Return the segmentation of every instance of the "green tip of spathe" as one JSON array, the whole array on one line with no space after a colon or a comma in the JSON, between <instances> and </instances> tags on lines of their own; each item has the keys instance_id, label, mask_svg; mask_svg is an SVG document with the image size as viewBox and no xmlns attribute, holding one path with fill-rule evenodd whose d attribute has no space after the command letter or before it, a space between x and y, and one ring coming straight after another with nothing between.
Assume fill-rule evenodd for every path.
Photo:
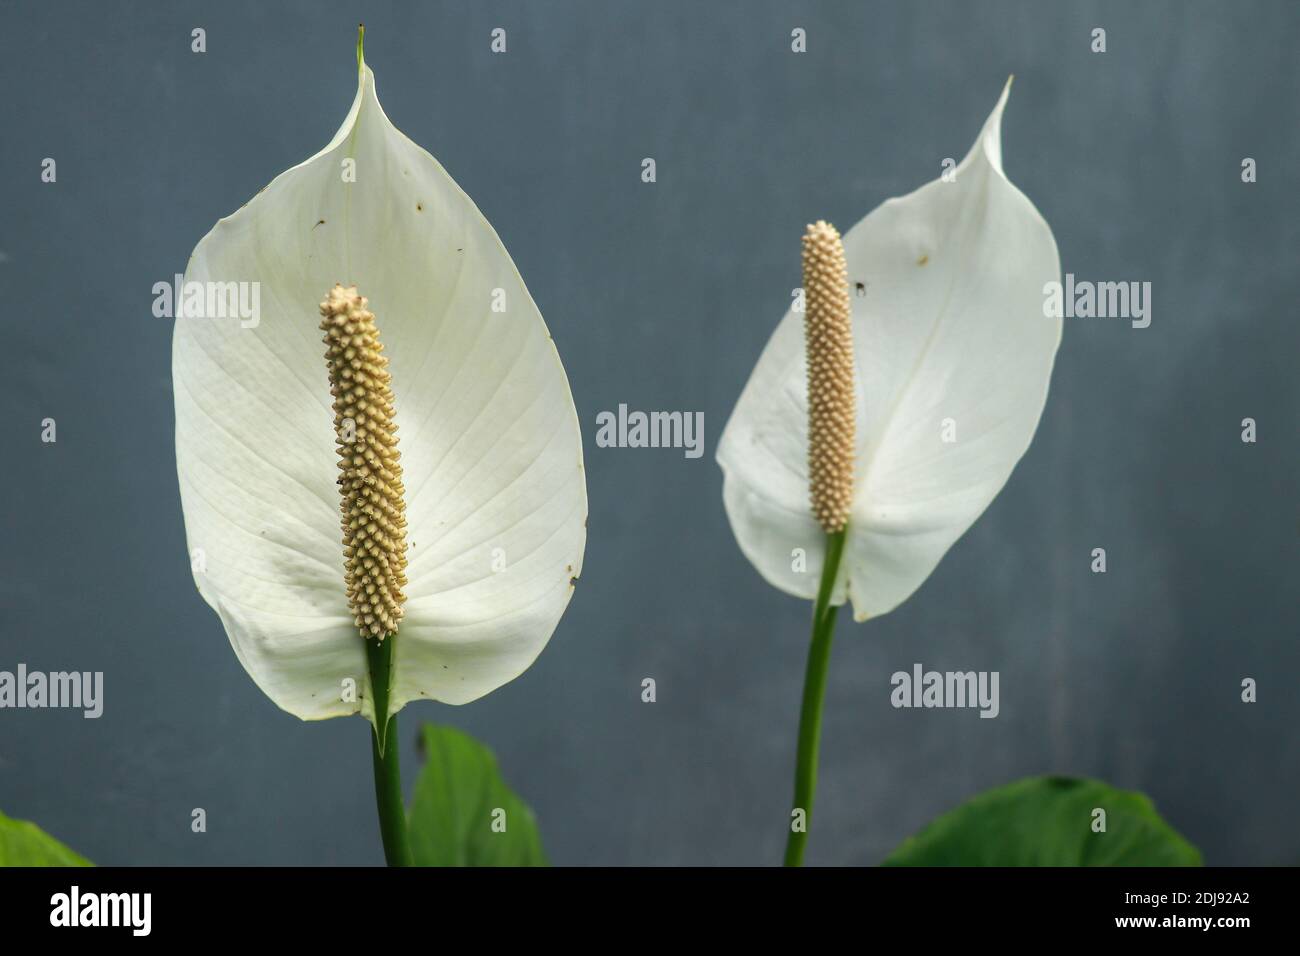
<instances>
[{"instance_id":1,"label":"green tip of spathe","mask_svg":"<svg viewBox=\"0 0 1300 956\"><path fill-rule=\"evenodd\" d=\"M364 63L363 48L365 28L363 23L358 25L357 54L358 69L362 69Z\"/></svg>"}]
</instances>

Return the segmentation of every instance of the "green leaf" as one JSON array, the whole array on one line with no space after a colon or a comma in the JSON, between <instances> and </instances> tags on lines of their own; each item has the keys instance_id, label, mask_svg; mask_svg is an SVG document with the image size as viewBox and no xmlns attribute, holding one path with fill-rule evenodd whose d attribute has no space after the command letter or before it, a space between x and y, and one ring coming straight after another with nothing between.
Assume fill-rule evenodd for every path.
<instances>
[{"instance_id":1,"label":"green leaf","mask_svg":"<svg viewBox=\"0 0 1300 956\"><path fill-rule=\"evenodd\" d=\"M409 813L408 838L416 866L547 866L534 816L530 808L502 781L494 755L487 747L461 731L449 727L424 724L421 741L426 761L417 780Z\"/></svg>"},{"instance_id":2,"label":"green leaf","mask_svg":"<svg viewBox=\"0 0 1300 956\"><path fill-rule=\"evenodd\" d=\"M1200 866L1201 853L1163 820L1145 795L1117 789L1094 780L1060 777L1041 777L1022 780L985 792L940 817L905 842L884 861L885 866ZM1105 832L1094 832L1094 810L1105 810Z\"/></svg>"},{"instance_id":3,"label":"green leaf","mask_svg":"<svg viewBox=\"0 0 1300 956\"><path fill-rule=\"evenodd\" d=\"M0 867L43 867L92 866L90 862L76 853L29 821L15 820L0 813Z\"/></svg>"}]
</instances>

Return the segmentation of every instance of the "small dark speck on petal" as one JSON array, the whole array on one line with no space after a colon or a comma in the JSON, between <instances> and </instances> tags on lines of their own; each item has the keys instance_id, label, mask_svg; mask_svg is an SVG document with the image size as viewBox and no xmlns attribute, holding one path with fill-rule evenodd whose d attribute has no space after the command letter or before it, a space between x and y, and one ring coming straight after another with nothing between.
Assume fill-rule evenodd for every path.
<instances>
[{"instance_id":1,"label":"small dark speck on petal","mask_svg":"<svg viewBox=\"0 0 1300 956\"><path fill-rule=\"evenodd\" d=\"M929 259L928 254L925 254L920 257L917 262L917 266L924 266L928 263Z\"/></svg>"},{"instance_id":2,"label":"small dark speck on petal","mask_svg":"<svg viewBox=\"0 0 1300 956\"><path fill-rule=\"evenodd\" d=\"M326 220L322 218L313 226L313 230L320 225L326 224Z\"/></svg>"},{"instance_id":3,"label":"small dark speck on petal","mask_svg":"<svg viewBox=\"0 0 1300 956\"><path fill-rule=\"evenodd\" d=\"M578 582L579 578L577 577L571 577L569 582L571 587L575 587Z\"/></svg>"},{"instance_id":4,"label":"small dark speck on petal","mask_svg":"<svg viewBox=\"0 0 1300 956\"><path fill-rule=\"evenodd\" d=\"M416 207L417 211L423 211L423 208L422 203L417 203Z\"/></svg>"}]
</instances>

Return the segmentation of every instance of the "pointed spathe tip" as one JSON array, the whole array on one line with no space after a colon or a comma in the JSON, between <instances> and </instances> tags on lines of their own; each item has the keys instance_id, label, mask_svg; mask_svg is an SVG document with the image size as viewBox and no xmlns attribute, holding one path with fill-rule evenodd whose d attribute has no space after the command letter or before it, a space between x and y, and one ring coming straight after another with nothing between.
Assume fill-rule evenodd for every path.
<instances>
[{"instance_id":1,"label":"pointed spathe tip","mask_svg":"<svg viewBox=\"0 0 1300 956\"><path fill-rule=\"evenodd\" d=\"M1009 98L1015 75L1011 74L1007 79L996 103L985 125L985 131L996 130L1000 127L1001 117Z\"/></svg>"},{"instance_id":2,"label":"pointed spathe tip","mask_svg":"<svg viewBox=\"0 0 1300 956\"><path fill-rule=\"evenodd\" d=\"M1002 172L1001 128L1002 116L1016 75L1010 74L1007 79L996 103L983 126L976 144L972 148L972 153L981 148L991 164L998 172Z\"/></svg>"},{"instance_id":3,"label":"pointed spathe tip","mask_svg":"<svg viewBox=\"0 0 1300 956\"><path fill-rule=\"evenodd\" d=\"M994 112L999 118L1008 100L1011 89L1015 79L1015 74L1010 74L1007 79L1002 90L996 105Z\"/></svg>"}]
</instances>

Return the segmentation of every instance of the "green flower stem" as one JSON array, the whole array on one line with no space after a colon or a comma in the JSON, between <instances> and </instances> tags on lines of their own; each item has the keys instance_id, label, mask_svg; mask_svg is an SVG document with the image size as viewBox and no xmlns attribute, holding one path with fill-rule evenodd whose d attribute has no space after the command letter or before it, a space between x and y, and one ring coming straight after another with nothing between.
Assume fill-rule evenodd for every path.
<instances>
[{"instance_id":1,"label":"green flower stem","mask_svg":"<svg viewBox=\"0 0 1300 956\"><path fill-rule=\"evenodd\" d=\"M396 716L387 717L392 656L396 635L390 635L382 641L365 639L375 713L379 727L372 732L372 750L375 790L382 840L388 866L413 866L413 861L407 837L406 816L402 793Z\"/></svg>"},{"instance_id":2,"label":"green flower stem","mask_svg":"<svg viewBox=\"0 0 1300 956\"><path fill-rule=\"evenodd\" d=\"M845 544L845 531L828 534L824 566L814 613L811 641L807 662L800 719L793 808L804 810L803 828L798 831L791 827L786 848L784 866L791 867L801 866L811 821L816 785L821 718L834 625L838 608L830 602Z\"/></svg>"}]
</instances>

